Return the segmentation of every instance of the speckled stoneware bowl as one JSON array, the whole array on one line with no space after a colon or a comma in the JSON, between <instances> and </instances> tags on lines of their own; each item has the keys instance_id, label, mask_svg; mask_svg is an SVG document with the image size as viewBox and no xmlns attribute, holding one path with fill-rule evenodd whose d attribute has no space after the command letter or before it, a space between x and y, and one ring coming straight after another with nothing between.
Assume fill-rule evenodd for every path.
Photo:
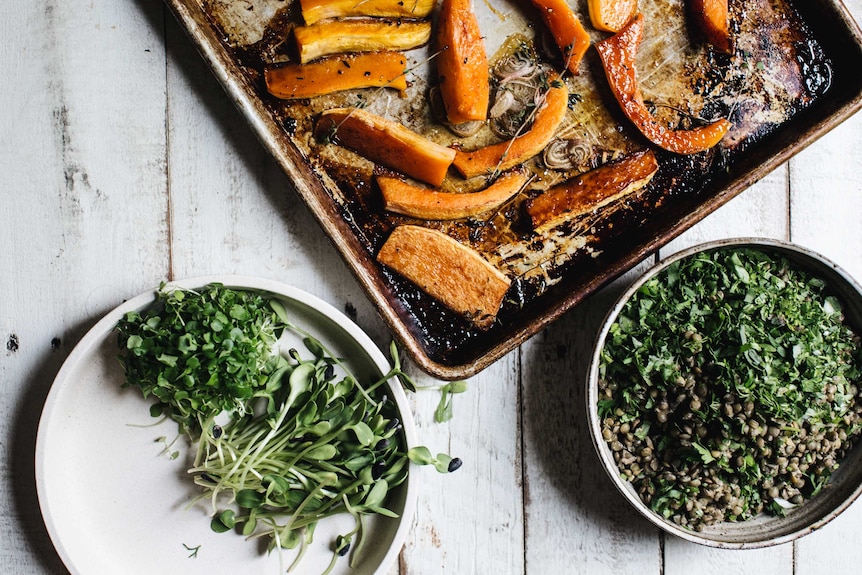
<instances>
[{"instance_id":1,"label":"speckled stoneware bowl","mask_svg":"<svg viewBox=\"0 0 862 575\"><path fill-rule=\"evenodd\" d=\"M738 549L763 547L785 543L821 528L852 504L862 491L862 445L857 445L842 462L829 481L819 494L792 509L783 518L762 513L746 521L736 522L724 522L706 527L700 532L682 527L651 510L640 498L632 484L622 478L610 448L602 436L602 424L598 413L600 356L610 329L626 303L640 287L674 262L700 252L735 247L748 247L785 257L798 267L827 281L831 292L842 301L845 320L858 334L862 332L862 287L842 269L822 256L795 245L768 239L740 238L707 243L676 254L657 265L631 285L613 306L603 323L597 338L588 375L586 404L592 440L602 464L613 484L622 495L640 514L665 531L689 541L713 547Z\"/></svg>"}]
</instances>

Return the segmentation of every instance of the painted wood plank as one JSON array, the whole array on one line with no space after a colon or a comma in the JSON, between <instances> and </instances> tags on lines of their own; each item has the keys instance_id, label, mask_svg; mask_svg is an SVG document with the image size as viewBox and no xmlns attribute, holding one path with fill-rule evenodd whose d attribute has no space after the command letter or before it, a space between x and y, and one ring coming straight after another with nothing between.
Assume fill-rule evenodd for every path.
<instances>
[{"instance_id":1,"label":"painted wood plank","mask_svg":"<svg viewBox=\"0 0 862 575\"><path fill-rule=\"evenodd\" d=\"M597 457L588 432L584 392L593 340L605 315L624 287L650 265L651 259L580 305L522 346L523 444L525 467L526 573L579 573L602 574L629 573L659 573L661 558L657 530L637 514L613 488Z\"/></svg>"},{"instance_id":2,"label":"painted wood plank","mask_svg":"<svg viewBox=\"0 0 862 575\"><path fill-rule=\"evenodd\" d=\"M164 56L159 29L151 24L162 20L162 7L129 3L46 2L5 6L0 24L0 103L0 170L3 174L0 207L0 295L0 437L0 573L60 573L64 571L47 536L36 498L33 466L36 431L42 404L62 361L84 332L108 309L151 286L166 267L167 228L164 165Z\"/></svg>"},{"instance_id":3,"label":"painted wood plank","mask_svg":"<svg viewBox=\"0 0 862 575\"><path fill-rule=\"evenodd\" d=\"M793 209L791 216L791 236L794 241L821 253L841 266L858 281L862 281L862 173L862 115L857 114L813 145L791 161L791 198ZM799 540L796 545L797 574L802 575L822 573L827 565L831 572L855 572L862 561L862 552L856 544L859 528L862 523L862 503L857 501L839 517L819 531ZM852 0L844 2L857 21L862 20L862 0Z\"/></svg>"}]
</instances>

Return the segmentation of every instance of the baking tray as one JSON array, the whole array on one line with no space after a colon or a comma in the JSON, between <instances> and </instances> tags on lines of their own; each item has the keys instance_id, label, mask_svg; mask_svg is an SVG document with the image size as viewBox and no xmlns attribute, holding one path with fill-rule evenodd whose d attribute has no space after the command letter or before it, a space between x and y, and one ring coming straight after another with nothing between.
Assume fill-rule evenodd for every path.
<instances>
[{"instance_id":1,"label":"baking tray","mask_svg":"<svg viewBox=\"0 0 862 575\"><path fill-rule=\"evenodd\" d=\"M399 342L421 369L443 380L473 376L550 324L572 307L712 212L858 110L862 102L862 34L840 1L730 0L730 22L736 41L733 55L720 54L704 44L681 0L639 2L646 26L636 61L643 95L655 116L673 125L690 125L700 119L729 118L735 127L716 148L684 157L655 149L661 167L646 189L541 238L523 227L521 205L515 201L490 216L447 222L418 221L385 212L372 178L381 168L332 143L319 142L312 134L315 118L326 108L357 105L394 120L445 145L476 146L495 137L486 130L467 138L453 135L435 119L429 97L434 79L433 45L407 51L409 87L404 95L370 88L299 101L281 101L266 92L262 68L294 60L291 30L301 19L297 0L165 0L231 98L294 185ZM439 230L474 249L514 281L491 327L480 329L375 260L376 253L395 225L412 222ZM586 146L586 165L563 171L548 170L540 155L528 166L536 176L525 198L573 174L634 150L650 147L620 112L610 92L595 49L589 49L578 74L563 76L571 95L561 135ZM530 2L474 0L474 7L492 65L507 50L513 36L529 41L544 62L561 69L559 57ZM591 28L585 0L571 3L595 42L610 35Z\"/></svg>"}]
</instances>

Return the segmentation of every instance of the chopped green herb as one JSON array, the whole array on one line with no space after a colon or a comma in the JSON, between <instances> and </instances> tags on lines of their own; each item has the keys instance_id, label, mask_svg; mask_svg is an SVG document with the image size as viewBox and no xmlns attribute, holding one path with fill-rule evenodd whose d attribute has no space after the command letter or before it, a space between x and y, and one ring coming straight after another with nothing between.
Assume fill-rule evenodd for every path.
<instances>
[{"instance_id":1,"label":"chopped green herb","mask_svg":"<svg viewBox=\"0 0 862 575\"><path fill-rule=\"evenodd\" d=\"M158 295L158 305L146 311L128 313L117 325L127 386L139 387L144 396L157 402L150 415L172 417L197 448L191 473L214 509L210 527L217 532L238 531L248 538L269 537L269 549L298 548L297 563L310 542L319 519L346 512L355 518L355 530L339 537L334 547L333 562L351 549L354 558L361 548L363 515L398 516L386 507L388 493L406 480L408 469L406 446L395 404L384 394L384 384L393 377L413 385L400 368L396 347L391 347L395 367L376 381L362 382L313 335L292 323L282 302L252 292L211 284L196 292L163 288ZM305 350L292 349L282 356L276 342L286 330L302 339Z\"/></svg>"},{"instance_id":2,"label":"chopped green herb","mask_svg":"<svg viewBox=\"0 0 862 575\"><path fill-rule=\"evenodd\" d=\"M859 336L843 321L841 307L822 280L802 271L779 255L748 249L705 252L676 262L645 283L626 304L610 329L601 355L599 413L603 423L602 435L611 447L623 478L632 482L643 500L658 513L694 530L715 522L744 520L762 511L782 512L816 494L858 439L862 423L862 403L856 401L862 376L862 347Z\"/></svg>"}]
</instances>

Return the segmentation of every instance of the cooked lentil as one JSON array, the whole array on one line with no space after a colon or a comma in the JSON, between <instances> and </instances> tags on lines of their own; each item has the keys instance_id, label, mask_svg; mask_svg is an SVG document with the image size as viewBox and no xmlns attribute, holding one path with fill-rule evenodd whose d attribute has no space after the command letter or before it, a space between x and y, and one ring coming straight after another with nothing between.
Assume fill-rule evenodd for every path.
<instances>
[{"instance_id":1,"label":"cooked lentil","mask_svg":"<svg viewBox=\"0 0 862 575\"><path fill-rule=\"evenodd\" d=\"M857 398L862 378L862 347L859 336L844 321L841 306L822 280L801 271L780 255L753 249L721 249L691 256L674 263L644 284L625 305L610 329L601 354L598 409L604 437L624 479L631 482L644 502L659 514L684 527L699 530L716 522L745 520L763 511L780 514L816 495L858 439L862 425L862 403Z\"/></svg>"}]
</instances>

